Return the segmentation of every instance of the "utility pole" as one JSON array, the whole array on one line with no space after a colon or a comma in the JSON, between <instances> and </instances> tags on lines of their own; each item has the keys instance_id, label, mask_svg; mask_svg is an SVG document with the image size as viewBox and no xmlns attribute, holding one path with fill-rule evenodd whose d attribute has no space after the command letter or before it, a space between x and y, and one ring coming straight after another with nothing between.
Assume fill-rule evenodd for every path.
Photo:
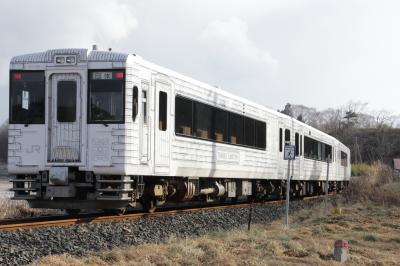
<instances>
[{"instance_id":1,"label":"utility pole","mask_svg":"<svg viewBox=\"0 0 400 266\"><path fill-rule=\"evenodd\" d=\"M325 195L324 200L325 210L326 212L327 204L329 188L329 168L331 159L331 155L328 155L327 162L327 172L325 186Z\"/></svg>"}]
</instances>

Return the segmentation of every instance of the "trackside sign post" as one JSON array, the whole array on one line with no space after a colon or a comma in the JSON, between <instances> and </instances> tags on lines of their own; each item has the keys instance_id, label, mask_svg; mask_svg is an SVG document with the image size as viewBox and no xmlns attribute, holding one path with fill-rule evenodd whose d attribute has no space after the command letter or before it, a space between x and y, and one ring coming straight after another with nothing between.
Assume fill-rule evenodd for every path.
<instances>
[{"instance_id":1,"label":"trackside sign post","mask_svg":"<svg viewBox=\"0 0 400 266\"><path fill-rule=\"evenodd\" d=\"M286 189L286 209L285 224L288 228L289 226L289 205L290 191L290 187L291 173L290 169L291 161L295 160L295 153L296 149L294 145L285 145L284 148L284 160L287 160L288 162L287 180Z\"/></svg>"}]
</instances>

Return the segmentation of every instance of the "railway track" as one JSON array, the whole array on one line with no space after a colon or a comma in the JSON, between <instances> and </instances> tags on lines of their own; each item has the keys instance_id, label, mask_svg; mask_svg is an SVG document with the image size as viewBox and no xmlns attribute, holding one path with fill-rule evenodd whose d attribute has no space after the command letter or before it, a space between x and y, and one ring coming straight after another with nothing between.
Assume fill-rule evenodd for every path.
<instances>
[{"instance_id":1,"label":"railway track","mask_svg":"<svg viewBox=\"0 0 400 266\"><path fill-rule=\"evenodd\" d=\"M286 200L274 200L250 203L249 202L243 203L231 204L199 206L193 206L179 207L174 209L170 208L164 208L152 213L135 212L119 215L99 213L93 213L73 215L49 216L28 218L16 219L9 219L0 221L0 231L23 229L29 229L41 227L58 226L65 226L86 223L93 223L117 221L159 216L170 214L176 214L189 212L208 211L214 211L229 208L248 208L253 206L262 204L266 205L282 203ZM312 196L301 199L302 200L312 200L320 198L322 196Z\"/></svg>"}]
</instances>

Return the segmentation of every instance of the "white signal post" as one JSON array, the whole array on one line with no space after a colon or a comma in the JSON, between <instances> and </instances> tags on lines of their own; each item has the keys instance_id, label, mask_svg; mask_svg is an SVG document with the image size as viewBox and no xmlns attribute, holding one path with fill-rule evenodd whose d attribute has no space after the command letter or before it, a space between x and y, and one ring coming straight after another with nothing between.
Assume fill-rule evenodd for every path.
<instances>
[{"instance_id":1,"label":"white signal post","mask_svg":"<svg viewBox=\"0 0 400 266\"><path fill-rule=\"evenodd\" d=\"M288 229L289 227L289 206L290 190L290 186L291 174L290 169L291 161L295 160L295 146L293 145L285 145L284 148L284 160L287 160L288 162L287 185L286 183L286 209L285 224Z\"/></svg>"}]
</instances>

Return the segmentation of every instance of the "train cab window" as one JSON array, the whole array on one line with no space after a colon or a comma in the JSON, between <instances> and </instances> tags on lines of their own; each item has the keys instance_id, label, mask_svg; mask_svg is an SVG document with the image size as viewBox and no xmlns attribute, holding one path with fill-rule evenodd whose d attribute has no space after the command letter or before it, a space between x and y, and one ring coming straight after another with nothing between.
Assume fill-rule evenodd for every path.
<instances>
[{"instance_id":1,"label":"train cab window","mask_svg":"<svg viewBox=\"0 0 400 266\"><path fill-rule=\"evenodd\" d=\"M279 151L282 152L283 146L283 131L281 127L279 130Z\"/></svg>"},{"instance_id":2,"label":"train cab window","mask_svg":"<svg viewBox=\"0 0 400 266\"><path fill-rule=\"evenodd\" d=\"M255 122L256 130L256 147L264 149L266 148L266 124L265 122L257 121Z\"/></svg>"},{"instance_id":3,"label":"train cab window","mask_svg":"<svg viewBox=\"0 0 400 266\"><path fill-rule=\"evenodd\" d=\"M187 99L177 96L175 99L175 133L189 136L192 135L193 113L193 103L191 100Z\"/></svg>"},{"instance_id":4,"label":"train cab window","mask_svg":"<svg viewBox=\"0 0 400 266\"><path fill-rule=\"evenodd\" d=\"M132 97L132 120L135 121L138 113L138 89L135 85L133 88Z\"/></svg>"},{"instance_id":5,"label":"train cab window","mask_svg":"<svg viewBox=\"0 0 400 266\"><path fill-rule=\"evenodd\" d=\"M162 131L166 131L167 127L167 93L162 91L160 91L159 94L159 107L158 105L159 111L159 129Z\"/></svg>"},{"instance_id":6,"label":"train cab window","mask_svg":"<svg viewBox=\"0 0 400 266\"><path fill-rule=\"evenodd\" d=\"M147 90L142 90L142 109L143 123L146 124L147 124L147 119L148 121L147 114Z\"/></svg>"},{"instance_id":7,"label":"train cab window","mask_svg":"<svg viewBox=\"0 0 400 266\"><path fill-rule=\"evenodd\" d=\"M10 116L9 118L10 124L43 124L45 121L45 76L43 71L10 71Z\"/></svg>"},{"instance_id":8,"label":"train cab window","mask_svg":"<svg viewBox=\"0 0 400 266\"><path fill-rule=\"evenodd\" d=\"M235 144L242 144L244 143L243 138L243 131L244 121L243 116L234 113L230 113L230 120L229 118L230 124L229 122L230 128L230 143Z\"/></svg>"},{"instance_id":9,"label":"train cab window","mask_svg":"<svg viewBox=\"0 0 400 266\"><path fill-rule=\"evenodd\" d=\"M244 140L245 140L244 144L248 146L255 146L255 120L251 118L245 117L244 120Z\"/></svg>"},{"instance_id":10,"label":"train cab window","mask_svg":"<svg viewBox=\"0 0 400 266\"><path fill-rule=\"evenodd\" d=\"M346 153L342 151L341 152L341 166L343 166L347 167L348 165L347 157L347 153Z\"/></svg>"},{"instance_id":11,"label":"train cab window","mask_svg":"<svg viewBox=\"0 0 400 266\"><path fill-rule=\"evenodd\" d=\"M57 85L57 122L76 122L76 112L77 90L77 85L75 81L59 81Z\"/></svg>"},{"instance_id":12,"label":"train cab window","mask_svg":"<svg viewBox=\"0 0 400 266\"><path fill-rule=\"evenodd\" d=\"M124 73L122 70L94 71L93 70L89 72L89 104L88 123L124 123L124 96L125 82Z\"/></svg>"},{"instance_id":13,"label":"train cab window","mask_svg":"<svg viewBox=\"0 0 400 266\"><path fill-rule=\"evenodd\" d=\"M289 129L285 129L285 145L288 144L290 145L291 140L291 136L290 131Z\"/></svg>"},{"instance_id":14,"label":"train cab window","mask_svg":"<svg viewBox=\"0 0 400 266\"><path fill-rule=\"evenodd\" d=\"M299 156L299 148L300 150L299 143L299 133L296 132L295 135L295 152L296 156Z\"/></svg>"},{"instance_id":15,"label":"train cab window","mask_svg":"<svg viewBox=\"0 0 400 266\"><path fill-rule=\"evenodd\" d=\"M195 105L195 136L204 139L211 139L212 126L213 116L213 112L212 107L205 104L196 102Z\"/></svg>"},{"instance_id":16,"label":"train cab window","mask_svg":"<svg viewBox=\"0 0 400 266\"><path fill-rule=\"evenodd\" d=\"M228 119L229 117L228 112L221 109L215 108L213 108L213 126L214 124L213 140L220 142L223 142L228 141Z\"/></svg>"}]
</instances>

